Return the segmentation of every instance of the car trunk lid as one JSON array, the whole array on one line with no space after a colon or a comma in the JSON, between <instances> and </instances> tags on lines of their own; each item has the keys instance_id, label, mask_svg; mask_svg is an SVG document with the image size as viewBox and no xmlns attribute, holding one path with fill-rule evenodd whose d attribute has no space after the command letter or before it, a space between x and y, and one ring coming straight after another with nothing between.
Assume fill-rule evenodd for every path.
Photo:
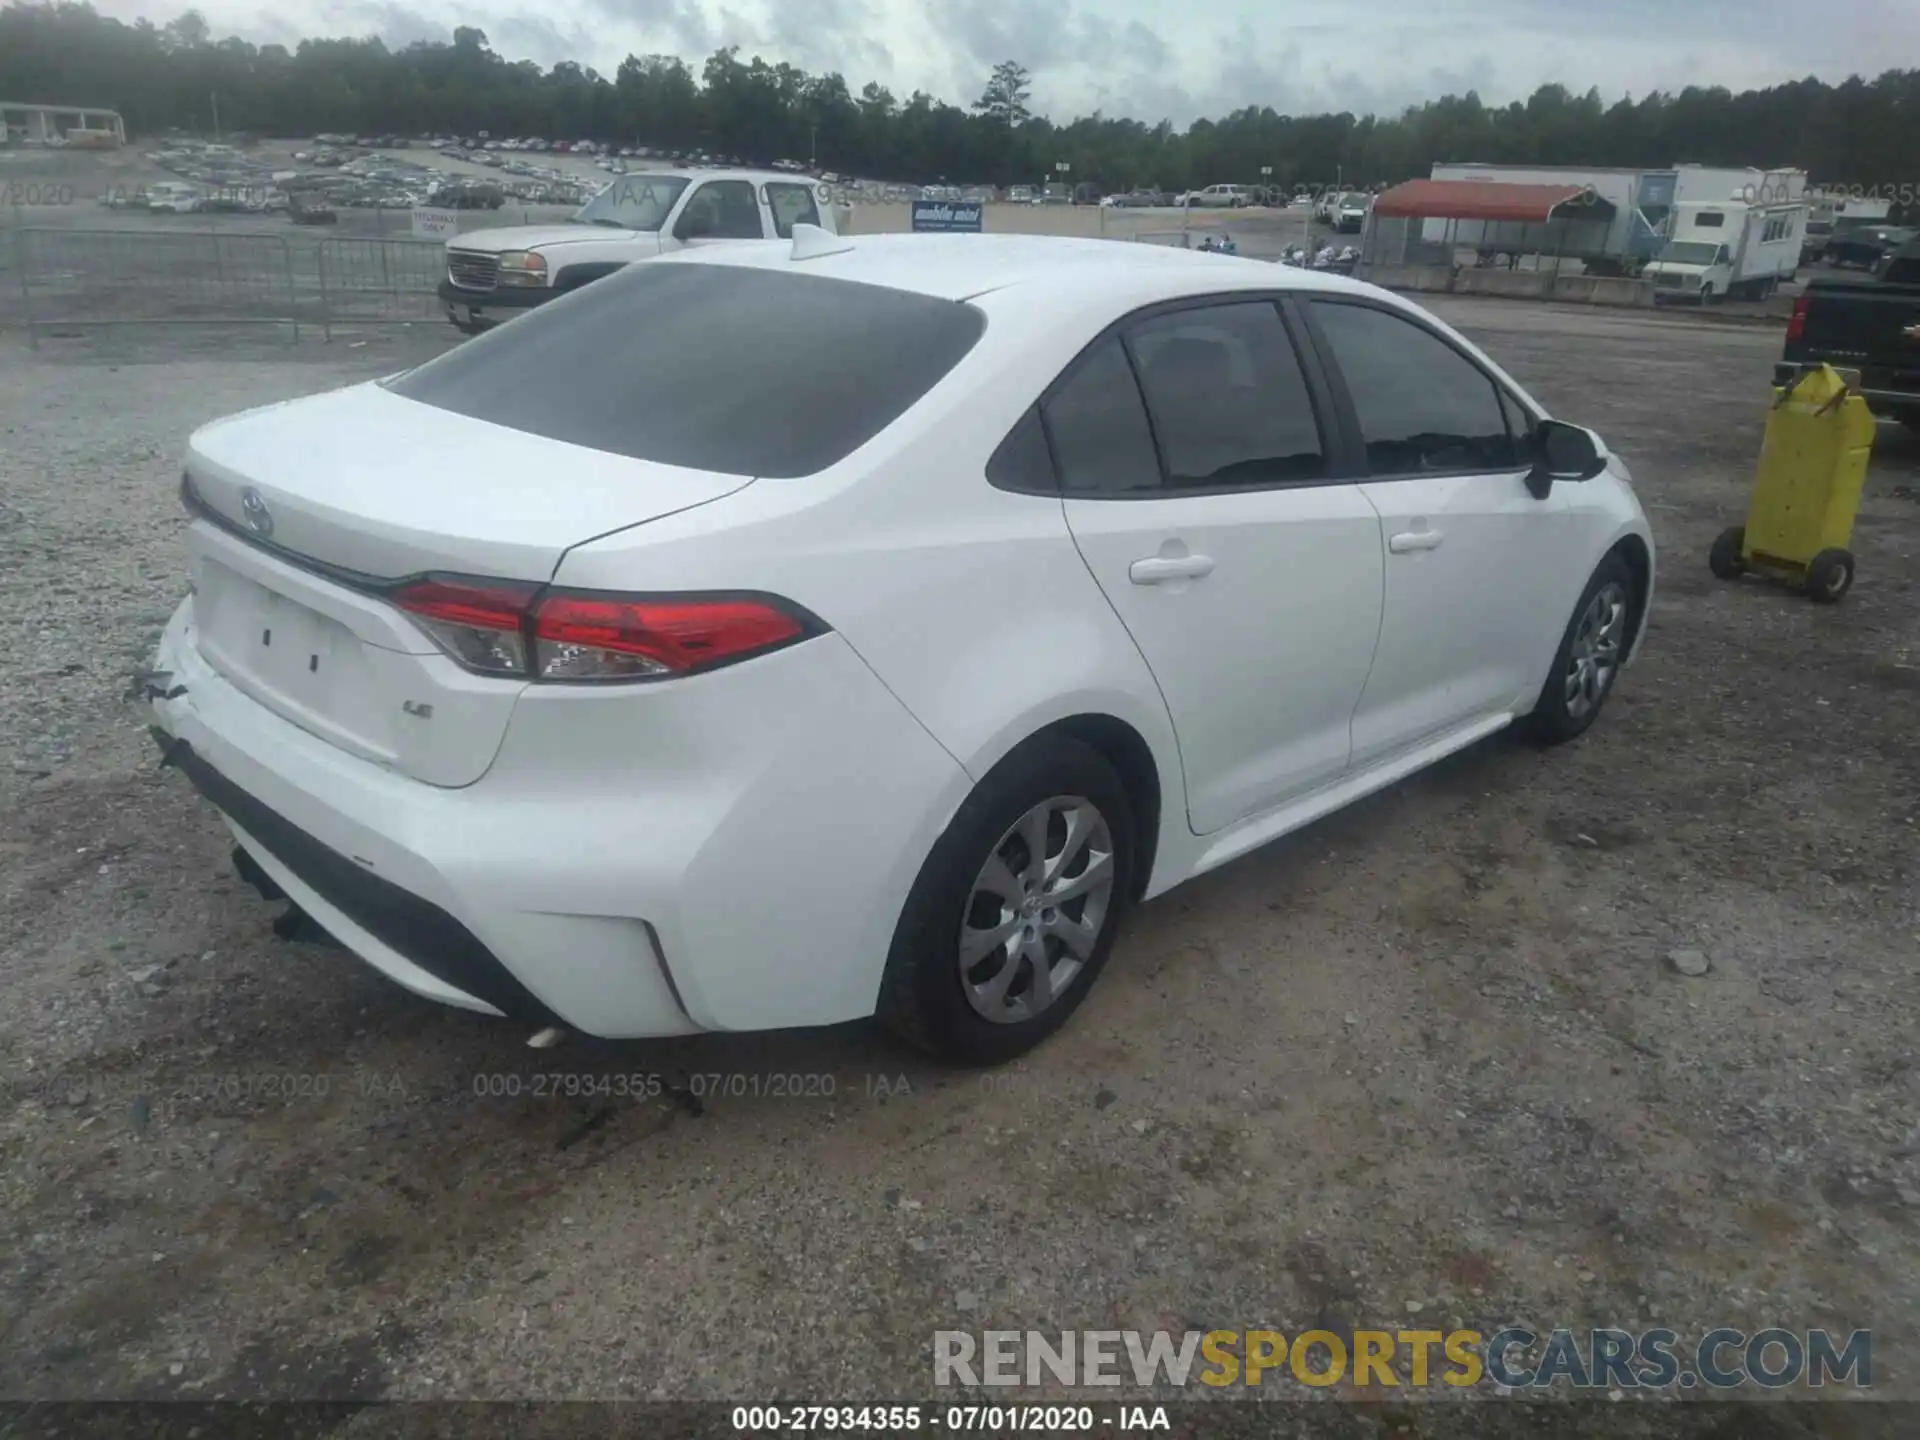
<instances>
[{"instance_id":1,"label":"car trunk lid","mask_svg":"<svg viewBox=\"0 0 1920 1440\"><path fill-rule=\"evenodd\" d=\"M277 715L345 750L428 783L456 787L479 779L493 759L524 680L474 675L456 664L388 598L405 578L436 572L538 584L549 581L565 551L580 543L720 498L751 480L650 463L529 435L404 399L373 384L230 417L194 434L187 478L202 519L191 532L196 647L223 678Z\"/></svg>"}]
</instances>

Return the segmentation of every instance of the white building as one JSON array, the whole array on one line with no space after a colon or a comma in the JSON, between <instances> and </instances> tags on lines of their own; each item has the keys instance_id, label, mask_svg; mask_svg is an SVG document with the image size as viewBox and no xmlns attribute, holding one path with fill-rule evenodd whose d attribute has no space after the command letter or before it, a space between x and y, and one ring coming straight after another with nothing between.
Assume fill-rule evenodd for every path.
<instances>
[{"instance_id":1,"label":"white building","mask_svg":"<svg viewBox=\"0 0 1920 1440\"><path fill-rule=\"evenodd\" d=\"M31 145L42 145L52 141L86 147L115 148L127 143L124 122L117 112L105 108L49 105L34 103L0 102L0 128L8 139Z\"/></svg>"}]
</instances>

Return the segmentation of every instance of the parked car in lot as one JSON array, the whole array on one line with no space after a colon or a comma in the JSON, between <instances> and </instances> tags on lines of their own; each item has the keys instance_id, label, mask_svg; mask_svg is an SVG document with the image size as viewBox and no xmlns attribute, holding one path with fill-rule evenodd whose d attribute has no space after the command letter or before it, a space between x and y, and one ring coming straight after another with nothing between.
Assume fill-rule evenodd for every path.
<instances>
[{"instance_id":1,"label":"parked car in lot","mask_svg":"<svg viewBox=\"0 0 1920 1440\"><path fill-rule=\"evenodd\" d=\"M503 205L505 196L500 184L492 180L452 179L441 183L432 191L432 204L458 209L499 209Z\"/></svg>"},{"instance_id":2,"label":"parked car in lot","mask_svg":"<svg viewBox=\"0 0 1920 1440\"><path fill-rule=\"evenodd\" d=\"M227 818L241 872L417 994L535 1026L628 1037L825 1024L872 1014L939 1055L974 1063L1018 1055L1065 1021L1097 979L1128 909L1518 721L1549 743L1587 730L1637 647L1653 581L1652 538L1623 466L1593 433L1556 420L1472 343L1406 300L1346 279L1177 249L1007 235L834 237L803 230L794 243L691 250L635 267L400 375L215 421L190 437L182 485L193 580L142 679L165 753Z\"/></svg>"},{"instance_id":3,"label":"parked car in lot","mask_svg":"<svg viewBox=\"0 0 1920 1440\"><path fill-rule=\"evenodd\" d=\"M317 192L295 190L287 195L287 213L293 223L303 225L338 224L338 212Z\"/></svg>"},{"instance_id":4,"label":"parked car in lot","mask_svg":"<svg viewBox=\"0 0 1920 1440\"><path fill-rule=\"evenodd\" d=\"M1237 185L1215 184L1179 196L1174 203L1195 208L1213 207L1240 208L1250 203L1250 193L1246 187Z\"/></svg>"},{"instance_id":5,"label":"parked car in lot","mask_svg":"<svg viewBox=\"0 0 1920 1440\"><path fill-rule=\"evenodd\" d=\"M206 198L204 192L191 184L161 181L147 187L147 207L151 212L181 214L199 213L205 208Z\"/></svg>"},{"instance_id":6,"label":"parked car in lot","mask_svg":"<svg viewBox=\"0 0 1920 1440\"><path fill-rule=\"evenodd\" d=\"M1859 268L1871 271L1882 261L1920 236L1920 232L1907 228L1889 225L1864 225L1831 235L1826 246L1825 257L1829 263L1838 268Z\"/></svg>"},{"instance_id":7,"label":"parked car in lot","mask_svg":"<svg viewBox=\"0 0 1920 1440\"><path fill-rule=\"evenodd\" d=\"M1920 240L1895 251L1873 277L1813 278L1796 300L1788 327L1782 358L1775 368L1775 384L1789 384L1803 368L1824 363L1859 374L1857 388L1875 414L1900 421L1920 432Z\"/></svg>"},{"instance_id":8,"label":"parked car in lot","mask_svg":"<svg viewBox=\"0 0 1920 1440\"><path fill-rule=\"evenodd\" d=\"M437 291L452 324L471 334L640 261L687 247L791 238L796 222L834 231L837 227L833 209L814 183L779 172L738 171L636 172L617 177L564 223L468 231L447 243L447 274Z\"/></svg>"}]
</instances>

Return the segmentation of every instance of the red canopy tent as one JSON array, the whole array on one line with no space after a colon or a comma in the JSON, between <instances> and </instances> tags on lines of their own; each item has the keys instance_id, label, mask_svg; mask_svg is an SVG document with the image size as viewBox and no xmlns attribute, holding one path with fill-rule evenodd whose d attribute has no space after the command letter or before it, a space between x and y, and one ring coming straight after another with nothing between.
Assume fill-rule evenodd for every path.
<instances>
[{"instance_id":1,"label":"red canopy tent","mask_svg":"<svg viewBox=\"0 0 1920 1440\"><path fill-rule=\"evenodd\" d=\"M1422 218L1543 223L1551 219L1605 219L1615 214L1613 205L1583 186L1562 184L1525 184L1484 181L1415 179L1393 187L1376 197L1371 213L1382 218Z\"/></svg>"}]
</instances>

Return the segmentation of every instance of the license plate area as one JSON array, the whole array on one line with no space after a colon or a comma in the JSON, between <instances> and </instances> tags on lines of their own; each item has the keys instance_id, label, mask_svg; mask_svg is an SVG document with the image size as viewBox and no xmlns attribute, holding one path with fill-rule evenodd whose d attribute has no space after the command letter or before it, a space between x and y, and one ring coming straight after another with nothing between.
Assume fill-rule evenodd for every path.
<instances>
[{"instance_id":1,"label":"license plate area","mask_svg":"<svg viewBox=\"0 0 1920 1440\"><path fill-rule=\"evenodd\" d=\"M310 701L323 697L333 681L344 649L358 649L360 642L341 624L210 560L205 565L196 588L203 647L210 644L240 669L292 698Z\"/></svg>"},{"instance_id":2,"label":"license plate area","mask_svg":"<svg viewBox=\"0 0 1920 1440\"><path fill-rule=\"evenodd\" d=\"M380 698L384 684L381 669L416 663L409 657L367 646L343 624L204 555L196 569L195 604L198 646L204 658L237 688L299 726L368 759L389 762L394 756L393 722Z\"/></svg>"}]
</instances>

